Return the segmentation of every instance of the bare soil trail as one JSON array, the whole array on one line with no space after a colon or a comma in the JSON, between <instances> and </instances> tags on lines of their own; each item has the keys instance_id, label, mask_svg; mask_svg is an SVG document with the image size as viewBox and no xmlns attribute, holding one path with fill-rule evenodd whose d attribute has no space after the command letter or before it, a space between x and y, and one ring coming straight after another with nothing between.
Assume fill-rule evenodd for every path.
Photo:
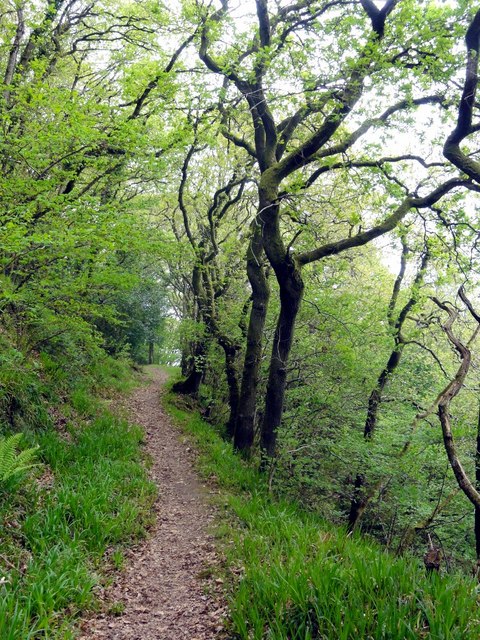
<instances>
[{"instance_id":1,"label":"bare soil trail","mask_svg":"<svg viewBox=\"0 0 480 640\"><path fill-rule=\"evenodd\" d=\"M114 609L119 615L105 612L85 622L80 639L139 640L212 640L226 637L222 627L222 619L225 613L225 604L213 589L214 582L204 579L217 559L210 530L214 514L208 502L208 491L197 476L188 447L181 442L179 433L161 407L159 397L167 375L156 367L147 367L149 383L139 388L127 399L126 406L130 419L144 428L146 441L145 447L153 462L149 475L158 487L159 495L156 505L157 520L147 539L126 554L126 566L105 594L106 611Z\"/></svg>"}]
</instances>

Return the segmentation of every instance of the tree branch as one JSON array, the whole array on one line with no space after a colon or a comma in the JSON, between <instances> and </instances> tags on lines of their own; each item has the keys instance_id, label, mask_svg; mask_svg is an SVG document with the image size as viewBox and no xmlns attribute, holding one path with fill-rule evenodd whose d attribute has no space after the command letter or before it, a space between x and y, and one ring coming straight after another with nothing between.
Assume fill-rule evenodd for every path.
<instances>
[{"instance_id":1,"label":"tree branch","mask_svg":"<svg viewBox=\"0 0 480 640\"><path fill-rule=\"evenodd\" d=\"M466 38L467 56L466 75L461 100L459 105L457 123L455 128L448 137L445 143L443 151L446 158L471 178L480 182L480 163L461 151L460 145L466 137L472 133L477 127L472 127L473 110L475 105L478 82L478 62L480 50L480 9L475 15L467 31Z\"/></svg>"},{"instance_id":2,"label":"tree branch","mask_svg":"<svg viewBox=\"0 0 480 640\"><path fill-rule=\"evenodd\" d=\"M408 197L399 205L395 211L382 222L369 230L335 242L329 243L310 251L303 253L297 257L299 264L304 265L323 258L330 255L335 255L346 250L354 247L363 246L375 238L379 237L394 229L397 225L407 214L413 208L423 208L432 206L434 204L450 191L458 187L471 188L475 186L470 182L465 180L455 179L451 179L438 187L426 196L419 198Z\"/></svg>"},{"instance_id":3,"label":"tree branch","mask_svg":"<svg viewBox=\"0 0 480 640\"><path fill-rule=\"evenodd\" d=\"M463 385L469 369L471 360L471 353L469 347L463 344L453 333L452 326L457 316L457 312L435 298L431 299L443 310L447 312L449 317L443 328L448 338L460 355L461 363L455 377L440 395L438 403L438 414L442 429L444 444L450 464L458 484L466 496L476 508L480 508L480 494L471 482L460 461L452 432L449 410L452 399L457 396ZM468 346L472 343L480 331L479 324L469 341ZM465 291L461 294L466 299Z\"/></svg>"},{"instance_id":4,"label":"tree branch","mask_svg":"<svg viewBox=\"0 0 480 640\"><path fill-rule=\"evenodd\" d=\"M184 50L193 40L197 32L195 32L187 38L177 49L173 54L163 71L150 81L140 96L134 101L121 106L128 106L135 105L134 109L127 119L132 120L136 118L140 115L143 105L152 91L158 86L159 82L164 75L169 73L173 68L176 62Z\"/></svg>"}]
</instances>

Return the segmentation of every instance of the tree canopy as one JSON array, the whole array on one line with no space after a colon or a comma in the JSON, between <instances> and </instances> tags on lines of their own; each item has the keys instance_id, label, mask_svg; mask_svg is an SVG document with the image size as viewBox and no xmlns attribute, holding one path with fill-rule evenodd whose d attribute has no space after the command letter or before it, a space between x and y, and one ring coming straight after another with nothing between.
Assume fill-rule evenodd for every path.
<instances>
[{"instance_id":1,"label":"tree canopy","mask_svg":"<svg viewBox=\"0 0 480 640\"><path fill-rule=\"evenodd\" d=\"M432 535L459 566L480 554L480 483L477 337L480 314L478 271L479 126L477 98L480 15L468 2L389 0L265 0L164 3L103 0L7 1L0 11L0 344L0 406L4 431L23 428L33 393L42 397L42 377L59 368L73 389L80 375L93 376L94 363L108 357L176 363L183 371L174 391L192 400L240 454L261 467L273 492L289 495L336 522L371 533L398 553L423 549ZM28 392L14 373L20 371L32 382ZM475 526L464 516L475 510Z\"/></svg>"}]
</instances>

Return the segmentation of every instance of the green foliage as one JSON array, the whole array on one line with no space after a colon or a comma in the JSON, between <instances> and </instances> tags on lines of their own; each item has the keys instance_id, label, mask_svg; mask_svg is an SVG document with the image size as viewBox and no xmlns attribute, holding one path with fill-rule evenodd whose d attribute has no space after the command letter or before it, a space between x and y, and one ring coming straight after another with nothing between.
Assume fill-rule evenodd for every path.
<instances>
[{"instance_id":1,"label":"green foliage","mask_svg":"<svg viewBox=\"0 0 480 640\"><path fill-rule=\"evenodd\" d=\"M94 10L88 6L81 20L76 18L79 7L71 5L68 20L59 3L40 2L1 14L0 23L0 76L5 79L0 92L0 125L3 131L0 146L0 341L2 345L0 381L8 369L6 386L0 385L0 418L19 424L30 405L42 404L26 396L27 385L15 377L16 370L25 373L40 351L62 384L72 382L108 349L109 353L124 354L129 348L135 357L153 332L157 340L162 311L158 303L162 289L149 259L157 250L158 233L146 211L128 203L137 192L131 180L148 183L152 177L152 146L167 139L159 126L145 136L145 128L119 109L114 94L127 103L144 82L140 77L137 87L131 87L128 73L121 79L111 69L134 61L146 73L158 73L165 57L153 35L152 26L165 27L165 14L153 3L122 3L121 16L109 2ZM134 320L134 298L155 309ZM155 48L160 55L154 63L152 56L138 53ZM175 83L165 77L165 91L171 95ZM19 35L19 52L11 48L15 33ZM42 394L33 370L35 392ZM125 37L125 47L117 47L117 39ZM77 61L77 44L82 42L82 53ZM12 350L4 359L3 345ZM111 23L115 22L115 38L111 37ZM161 167L161 161L155 161L155 172ZM106 54L99 60L98 47Z\"/></svg>"},{"instance_id":2,"label":"green foliage","mask_svg":"<svg viewBox=\"0 0 480 640\"><path fill-rule=\"evenodd\" d=\"M88 606L95 577L91 564L107 547L142 531L142 506L150 495L138 463L138 431L99 413L99 397L109 388L127 390L129 359L144 363L161 347L164 361L185 363L205 373L199 397L211 420L224 425L229 414L224 345L234 349L232 374L240 376L246 340L249 290L243 262L260 179L251 157L255 144L281 163L300 150L281 188L279 221L263 227L265 239L273 227L277 238L267 253L280 256L288 272L298 254L361 232L384 219L408 193L420 194L450 175L435 155L445 136L430 131L454 125L448 105L455 103L463 56L459 49L471 11L470 4L405 0L383 15L369 3L269 3L271 35L256 33L256 11L214 13L210 4L187 0L174 7L153 0L89 3L10 2L0 21L0 433L23 432L28 445L40 444L39 456L56 472L52 490L27 484L4 496L5 522L21 522L19 537L29 557L15 557L21 542L8 530L5 544L18 562L9 579L0 626L0 638L63 634L56 611ZM437 208L404 218L405 228L428 236L433 259L422 298L407 318L405 357L384 389L376 437L367 443L362 435L368 399L391 352L394 335L386 315L394 277L380 261L378 246L304 267L305 297L287 370L287 391L277 457L268 481L274 496L299 500L315 517L267 500L264 480L230 455L229 446L196 420L193 425L208 449L202 467L232 491L247 490L253 497L251 507L240 497L230 502L252 537L239 539L240 548L252 546L233 622L242 637L311 637L333 633L382 637L470 634L462 614L432 613L431 602L451 597L445 581L426 586L410 566L377 560L378 550L360 545L373 567L375 590L366 583L356 544L335 533L317 540L314 529L328 529L317 516L344 523L356 475L364 474L372 494L362 527L393 550L415 545L420 554L429 533L444 545L453 566L472 560L471 507L455 495L455 482L445 463L434 415L412 428L415 413L428 407L458 363L443 338L440 317L427 298L437 287L453 302L458 274L473 273L476 220L457 193ZM454 404L455 431L466 470L473 478L478 384L473 383ZM209 47L228 83L188 69L191 53L174 49L191 34ZM31 461L31 449L15 454L16 440L0 439L0 476L7 485L19 480ZM270 271L271 300L265 330L257 397L264 397L279 294ZM386 16L384 35L372 34L372 22ZM470 591L454 595L470 614ZM348 619L341 598L364 615ZM394 603L405 613L406 625L395 624ZM391 603L386 602L386 584L399 582ZM273 571L255 573L254 563L262 562ZM252 95L259 93L261 108L252 110ZM267 139L275 130L284 149ZM408 297L408 281L399 293L400 303ZM466 336L471 326L463 320L458 332ZM255 415L259 420L264 408L258 400ZM430 96L419 109L412 101ZM258 606L247 606L252 593Z\"/></svg>"},{"instance_id":3,"label":"green foliage","mask_svg":"<svg viewBox=\"0 0 480 640\"><path fill-rule=\"evenodd\" d=\"M166 297L163 288L152 278L136 284L128 291L118 293L115 302L115 306L118 316L113 322L103 319L97 320L97 325L105 338L105 347L108 352L118 357L124 349L136 363L149 364L149 346L154 345L157 349L161 349L165 336Z\"/></svg>"},{"instance_id":4,"label":"green foliage","mask_svg":"<svg viewBox=\"0 0 480 640\"><path fill-rule=\"evenodd\" d=\"M272 499L265 483L254 469L246 465L198 415L178 408L173 398L167 399L167 408L200 449L200 470L221 487L220 504L228 508L221 525L229 523L224 532L230 590L231 636L245 640L298 640L323 638L397 640L421 638L475 640L480 632L477 585L473 579L457 576L428 576L413 558L396 559L376 545L356 535L351 536L314 515L306 513L294 503Z\"/></svg>"},{"instance_id":5,"label":"green foliage","mask_svg":"<svg viewBox=\"0 0 480 640\"><path fill-rule=\"evenodd\" d=\"M25 358L23 353L10 344L5 336L0 336L0 423L3 431L15 429L38 427L48 424L48 415L44 401L44 395L46 391L46 387L39 374L40 370L39 363Z\"/></svg>"},{"instance_id":6,"label":"green foliage","mask_svg":"<svg viewBox=\"0 0 480 640\"><path fill-rule=\"evenodd\" d=\"M8 490L16 482L29 470L36 466L33 462L37 454L37 448L27 448L21 451L17 451L23 438L23 434L19 433L4 437L0 437L0 490Z\"/></svg>"},{"instance_id":7,"label":"green foliage","mask_svg":"<svg viewBox=\"0 0 480 640\"><path fill-rule=\"evenodd\" d=\"M87 422L76 421L68 425L68 433L63 435L51 429L44 431L36 438L38 454L53 475L49 483L29 488L27 492L0 507L2 530L1 557L9 557L9 564L1 566L4 580L0 602L0 637L18 640L31 637L73 638L70 623L77 614L94 605L93 587L99 583L107 547L115 550L118 559L122 546L145 534L146 527L151 521L151 506L155 498L155 488L147 478L139 447L143 436L141 430L116 417L91 406ZM16 518L18 530L9 529L8 523ZM18 546L16 535L22 540L22 546Z\"/></svg>"}]
</instances>

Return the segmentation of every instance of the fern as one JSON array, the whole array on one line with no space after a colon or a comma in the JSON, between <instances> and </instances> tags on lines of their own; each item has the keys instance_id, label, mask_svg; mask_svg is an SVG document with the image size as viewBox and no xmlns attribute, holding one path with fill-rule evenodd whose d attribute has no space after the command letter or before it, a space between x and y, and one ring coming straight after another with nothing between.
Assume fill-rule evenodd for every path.
<instances>
[{"instance_id":1,"label":"fern","mask_svg":"<svg viewBox=\"0 0 480 640\"><path fill-rule=\"evenodd\" d=\"M36 465L33 461L37 452L37 448L29 448L22 451L18 451L19 446L22 439L23 435L20 433L5 437L0 437L0 485L7 485L12 479L17 478L22 474Z\"/></svg>"}]
</instances>

